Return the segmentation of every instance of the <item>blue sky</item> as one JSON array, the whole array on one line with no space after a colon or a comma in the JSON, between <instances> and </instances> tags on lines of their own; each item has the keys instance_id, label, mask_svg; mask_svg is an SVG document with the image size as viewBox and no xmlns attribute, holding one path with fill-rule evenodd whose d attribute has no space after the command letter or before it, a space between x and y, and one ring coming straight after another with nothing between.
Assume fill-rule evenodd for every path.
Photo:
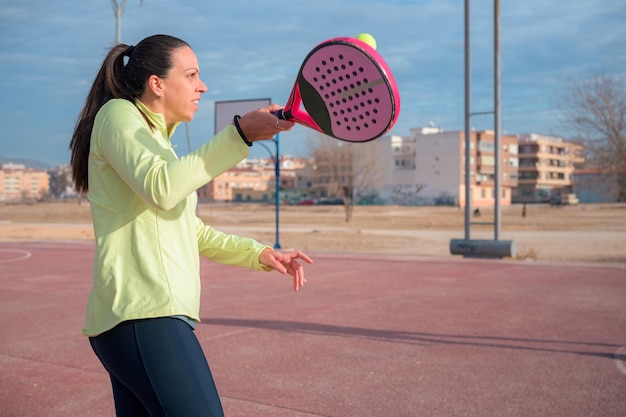
<instances>
[{"instance_id":1,"label":"blue sky","mask_svg":"<svg viewBox=\"0 0 626 417\"><path fill-rule=\"evenodd\" d=\"M188 125L193 150L213 135L215 101L267 98L282 105L286 100L301 62L311 48L325 39L367 32L376 36L379 51L393 72L401 92L402 110L392 134L408 136L411 128L427 125L431 121L447 130L463 130L463 0L326 0L281 2L260 0L203 1L195 0L128 0L122 22L122 43L134 43L154 33L172 34L188 41L198 56L203 78L208 87L194 121ZM0 112L3 130L0 148L1 157L28 158L55 165L69 162L68 143L79 112L92 81L106 53L115 40L115 22L111 0L4 0L0 6ZM571 80L596 74L626 74L626 2L601 0L502 0L501 5L502 131L509 134L528 132L561 135L557 109L558 98ZM472 0L471 5L472 71L473 111L493 111L493 0ZM315 134L301 127L280 135L281 152L299 156L306 154L306 138ZM186 129L181 125L174 138L179 154L187 153ZM493 129L492 116L476 116L471 122L478 129ZM252 156L268 156L267 151L256 145Z\"/></svg>"}]
</instances>

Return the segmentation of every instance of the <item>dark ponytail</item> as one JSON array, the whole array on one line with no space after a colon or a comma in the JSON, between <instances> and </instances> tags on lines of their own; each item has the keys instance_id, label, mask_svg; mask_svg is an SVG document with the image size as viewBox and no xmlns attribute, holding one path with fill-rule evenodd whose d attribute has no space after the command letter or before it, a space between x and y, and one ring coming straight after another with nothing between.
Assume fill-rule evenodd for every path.
<instances>
[{"instance_id":1,"label":"dark ponytail","mask_svg":"<svg viewBox=\"0 0 626 417\"><path fill-rule=\"evenodd\" d=\"M111 99L116 98L126 99L134 103L135 99L142 96L150 76L155 75L161 78L166 78L173 65L172 51L177 48L189 46L185 41L168 35L154 35L143 40L135 46L119 44L111 48L104 61L93 83L77 122L70 143L72 176L76 191L82 195L88 192L88 162L91 134L96 115L102 106ZM129 60L124 64L125 57Z\"/></svg>"}]
</instances>

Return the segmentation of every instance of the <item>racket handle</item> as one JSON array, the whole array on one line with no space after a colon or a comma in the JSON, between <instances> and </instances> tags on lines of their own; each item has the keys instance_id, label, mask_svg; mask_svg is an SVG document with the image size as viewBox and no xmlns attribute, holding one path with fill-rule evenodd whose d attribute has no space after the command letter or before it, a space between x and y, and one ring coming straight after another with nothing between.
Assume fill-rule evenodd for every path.
<instances>
[{"instance_id":1,"label":"racket handle","mask_svg":"<svg viewBox=\"0 0 626 417\"><path fill-rule=\"evenodd\" d=\"M287 117L283 111L283 109L281 109L272 113L278 118L283 120L287 120Z\"/></svg>"}]
</instances>

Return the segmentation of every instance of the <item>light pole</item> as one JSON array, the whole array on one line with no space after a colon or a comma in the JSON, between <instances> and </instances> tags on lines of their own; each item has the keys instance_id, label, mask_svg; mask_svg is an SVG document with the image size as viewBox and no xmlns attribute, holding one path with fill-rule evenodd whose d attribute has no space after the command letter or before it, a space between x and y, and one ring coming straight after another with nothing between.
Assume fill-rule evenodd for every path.
<instances>
[{"instance_id":1,"label":"light pole","mask_svg":"<svg viewBox=\"0 0 626 417\"><path fill-rule=\"evenodd\" d=\"M114 13L116 20L116 44L121 44L121 21L124 10L127 0L122 0L119 5L116 0L111 0L114 11Z\"/></svg>"},{"instance_id":2,"label":"light pole","mask_svg":"<svg viewBox=\"0 0 626 417\"><path fill-rule=\"evenodd\" d=\"M271 103L271 99L265 99L234 100L222 101L215 102L215 134L232 122L233 114L242 114L267 106ZM254 143L264 147L269 153L274 163L275 168L276 188L275 194L276 230L276 236L274 248L278 249L281 247L279 241L279 222L280 200L280 163L279 140L279 135L277 134L272 140L275 144L275 154L264 144L260 141L255 141Z\"/></svg>"},{"instance_id":3,"label":"light pole","mask_svg":"<svg viewBox=\"0 0 626 417\"><path fill-rule=\"evenodd\" d=\"M464 24L465 86L465 199L465 234L464 239L452 239L450 243L450 250L452 254L459 254L470 257L515 257L516 248L513 240L500 240L501 216L501 162L500 158L501 152L501 105L500 101L501 91L500 22L500 0L493 0L494 8L494 111L476 112L471 112L471 68L470 27L470 0L465 0ZM494 114L494 157L495 161L494 180L494 222L478 222L472 223L470 219L471 211L471 173L470 169L471 161L471 130L470 117L482 114ZM470 232L471 224L489 224L494 226L494 237L493 241L471 239Z\"/></svg>"},{"instance_id":4,"label":"light pole","mask_svg":"<svg viewBox=\"0 0 626 417\"><path fill-rule=\"evenodd\" d=\"M267 150L271 158L274 163L275 175L275 242L274 249L280 249L281 247L279 241L279 229L280 207L280 171L279 134L276 134L275 138L271 139L275 144L275 153L274 155L268 146L263 143L259 141L255 142L257 144L261 146Z\"/></svg>"},{"instance_id":5,"label":"light pole","mask_svg":"<svg viewBox=\"0 0 626 417\"><path fill-rule=\"evenodd\" d=\"M111 0L114 13L116 20L116 44L121 44L121 22L123 14L127 1L128 0L121 0L120 4L117 3L117 0ZM139 1L142 5L143 0Z\"/></svg>"}]
</instances>

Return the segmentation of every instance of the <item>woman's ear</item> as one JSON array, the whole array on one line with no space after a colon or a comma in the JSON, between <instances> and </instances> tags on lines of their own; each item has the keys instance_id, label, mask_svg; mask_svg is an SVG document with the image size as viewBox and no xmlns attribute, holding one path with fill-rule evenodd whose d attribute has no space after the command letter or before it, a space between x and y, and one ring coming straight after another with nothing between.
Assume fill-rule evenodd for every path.
<instances>
[{"instance_id":1,"label":"woman's ear","mask_svg":"<svg viewBox=\"0 0 626 417\"><path fill-rule=\"evenodd\" d=\"M160 99L163 95L163 81L159 77L155 75L151 75L148 80L148 87L152 93L152 94L155 98Z\"/></svg>"}]
</instances>

